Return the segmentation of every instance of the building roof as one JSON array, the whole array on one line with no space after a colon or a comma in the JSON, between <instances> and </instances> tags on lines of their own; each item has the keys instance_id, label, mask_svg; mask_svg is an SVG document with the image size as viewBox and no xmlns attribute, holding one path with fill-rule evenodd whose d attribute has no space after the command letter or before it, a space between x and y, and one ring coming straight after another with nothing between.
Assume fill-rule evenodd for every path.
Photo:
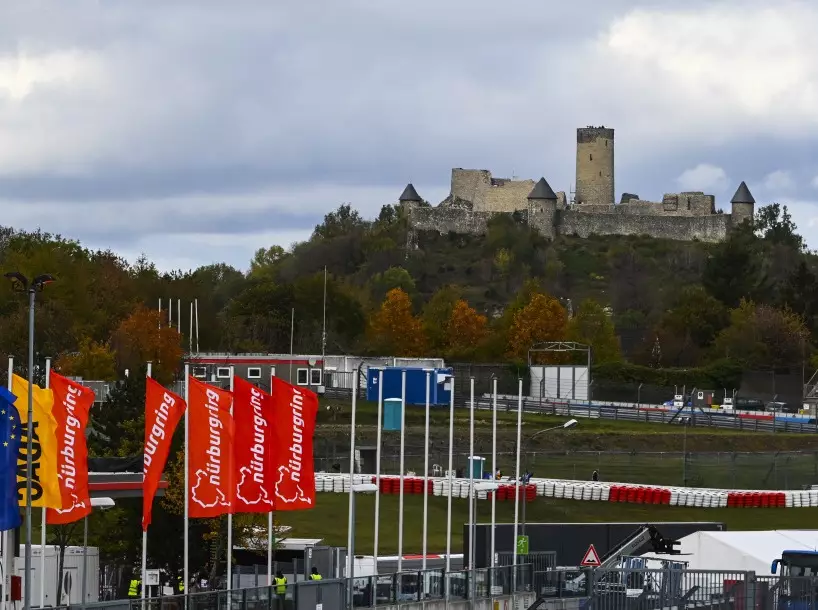
<instances>
[{"instance_id":1,"label":"building roof","mask_svg":"<svg viewBox=\"0 0 818 610\"><path fill-rule=\"evenodd\" d=\"M528 199L553 200L558 198L543 176L539 180L536 184L533 190L528 194Z\"/></svg>"},{"instance_id":2,"label":"building roof","mask_svg":"<svg viewBox=\"0 0 818 610\"><path fill-rule=\"evenodd\" d=\"M731 198L731 203L744 203L755 204L755 200L744 181L742 181L732 199Z\"/></svg>"},{"instance_id":3,"label":"building roof","mask_svg":"<svg viewBox=\"0 0 818 610\"><path fill-rule=\"evenodd\" d=\"M421 198L414 187L410 182L405 188L399 199L401 202L405 201L422 202Z\"/></svg>"}]
</instances>

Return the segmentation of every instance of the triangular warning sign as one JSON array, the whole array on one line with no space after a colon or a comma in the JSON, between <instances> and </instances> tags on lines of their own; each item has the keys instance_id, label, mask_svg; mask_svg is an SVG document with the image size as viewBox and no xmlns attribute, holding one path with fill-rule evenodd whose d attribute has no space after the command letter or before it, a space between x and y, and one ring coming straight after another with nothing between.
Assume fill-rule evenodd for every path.
<instances>
[{"instance_id":1,"label":"triangular warning sign","mask_svg":"<svg viewBox=\"0 0 818 610\"><path fill-rule=\"evenodd\" d=\"M593 544L591 544L585 554L581 562L581 566L593 567L597 567L601 566L601 562L598 554Z\"/></svg>"}]
</instances>

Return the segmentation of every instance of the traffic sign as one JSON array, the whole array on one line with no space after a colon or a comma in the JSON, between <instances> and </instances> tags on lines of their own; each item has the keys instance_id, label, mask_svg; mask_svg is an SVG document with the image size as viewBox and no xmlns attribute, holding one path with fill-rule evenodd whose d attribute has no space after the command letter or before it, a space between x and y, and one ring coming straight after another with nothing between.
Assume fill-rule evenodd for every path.
<instances>
[{"instance_id":1,"label":"traffic sign","mask_svg":"<svg viewBox=\"0 0 818 610\"><path fill-rule=\"evenodd\" d=\"M516 541L516 551L517 555L529 555L529 537L526 535L518 535Z\"/></svg>"},{"instance_id":2,"label":"traffic sign","mask_svg":"<svg viewBox=\"0 0 818 610\"><path fill-rule=\"evenodd\" d=\"M585 554L581 562L581 566L592 567L597 567L601 566L601 562L598 553L595 548L593 544L591 544Z\"/></svg>"}]
</instances>

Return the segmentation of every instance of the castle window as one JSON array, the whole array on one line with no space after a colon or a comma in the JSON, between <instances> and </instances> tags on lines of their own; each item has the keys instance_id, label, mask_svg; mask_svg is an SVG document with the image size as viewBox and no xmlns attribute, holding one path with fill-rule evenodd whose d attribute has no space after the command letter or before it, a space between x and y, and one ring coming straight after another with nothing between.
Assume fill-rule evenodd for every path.
<instances>
[{"instance_id":1,"label":"castle window","mask_svg":"<svg viewBox=\"0 0 818 610\"><path fill-rule=\"evenodd\" d=\"M599 174L600 178L602 176L602 172L600 170Z\"/></svg>"},{"instance_id":2,"label":"castle window","mask_svg":"<svg viewBox=\"0 0 818 610\"><path fill-rule=\"evenodd\" d=\"M589 156L589 160L592 161L593 159L593 157L591 153Z\"/></svg>"}]
</instances>

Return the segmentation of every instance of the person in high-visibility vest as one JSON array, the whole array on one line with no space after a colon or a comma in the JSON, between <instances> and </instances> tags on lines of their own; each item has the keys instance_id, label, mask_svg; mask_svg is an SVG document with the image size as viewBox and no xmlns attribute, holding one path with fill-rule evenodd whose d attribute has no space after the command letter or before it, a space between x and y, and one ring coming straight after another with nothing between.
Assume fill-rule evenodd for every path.
<instances>
[{"instance_id":1,"label":"person in high-visibility vest","mask_svg":"<svg viewBox=\"0 0 818 610\"><path fill-rule=\"evenodd\" d=\"M274 579L276 595L283 601L285 597L286 593L287 585L287 579L280 570L278 570Z\"/></svg>"},{"instance_id":2,"label":"person in high-visibility vest","mask_svg":"<svg viewBox=\"0 0 818 610\"><path fill-rule=\"evenodd\" d=\"M316 567L312 567L311 573L310 576L310 580L322 580L322 576L319 573Z\"/></svg>"},{"instance_id":3,"label":"person in high-visibility vest","mask_svg":"<svg viewBox=\"0 0 818 610\"><path fill-rule=\"evenodd\" d=\"M139 597L141 581L138 579L131 579L129 583L128 596L130 598L134 598Z\"/></svg>"}]
</instances>

